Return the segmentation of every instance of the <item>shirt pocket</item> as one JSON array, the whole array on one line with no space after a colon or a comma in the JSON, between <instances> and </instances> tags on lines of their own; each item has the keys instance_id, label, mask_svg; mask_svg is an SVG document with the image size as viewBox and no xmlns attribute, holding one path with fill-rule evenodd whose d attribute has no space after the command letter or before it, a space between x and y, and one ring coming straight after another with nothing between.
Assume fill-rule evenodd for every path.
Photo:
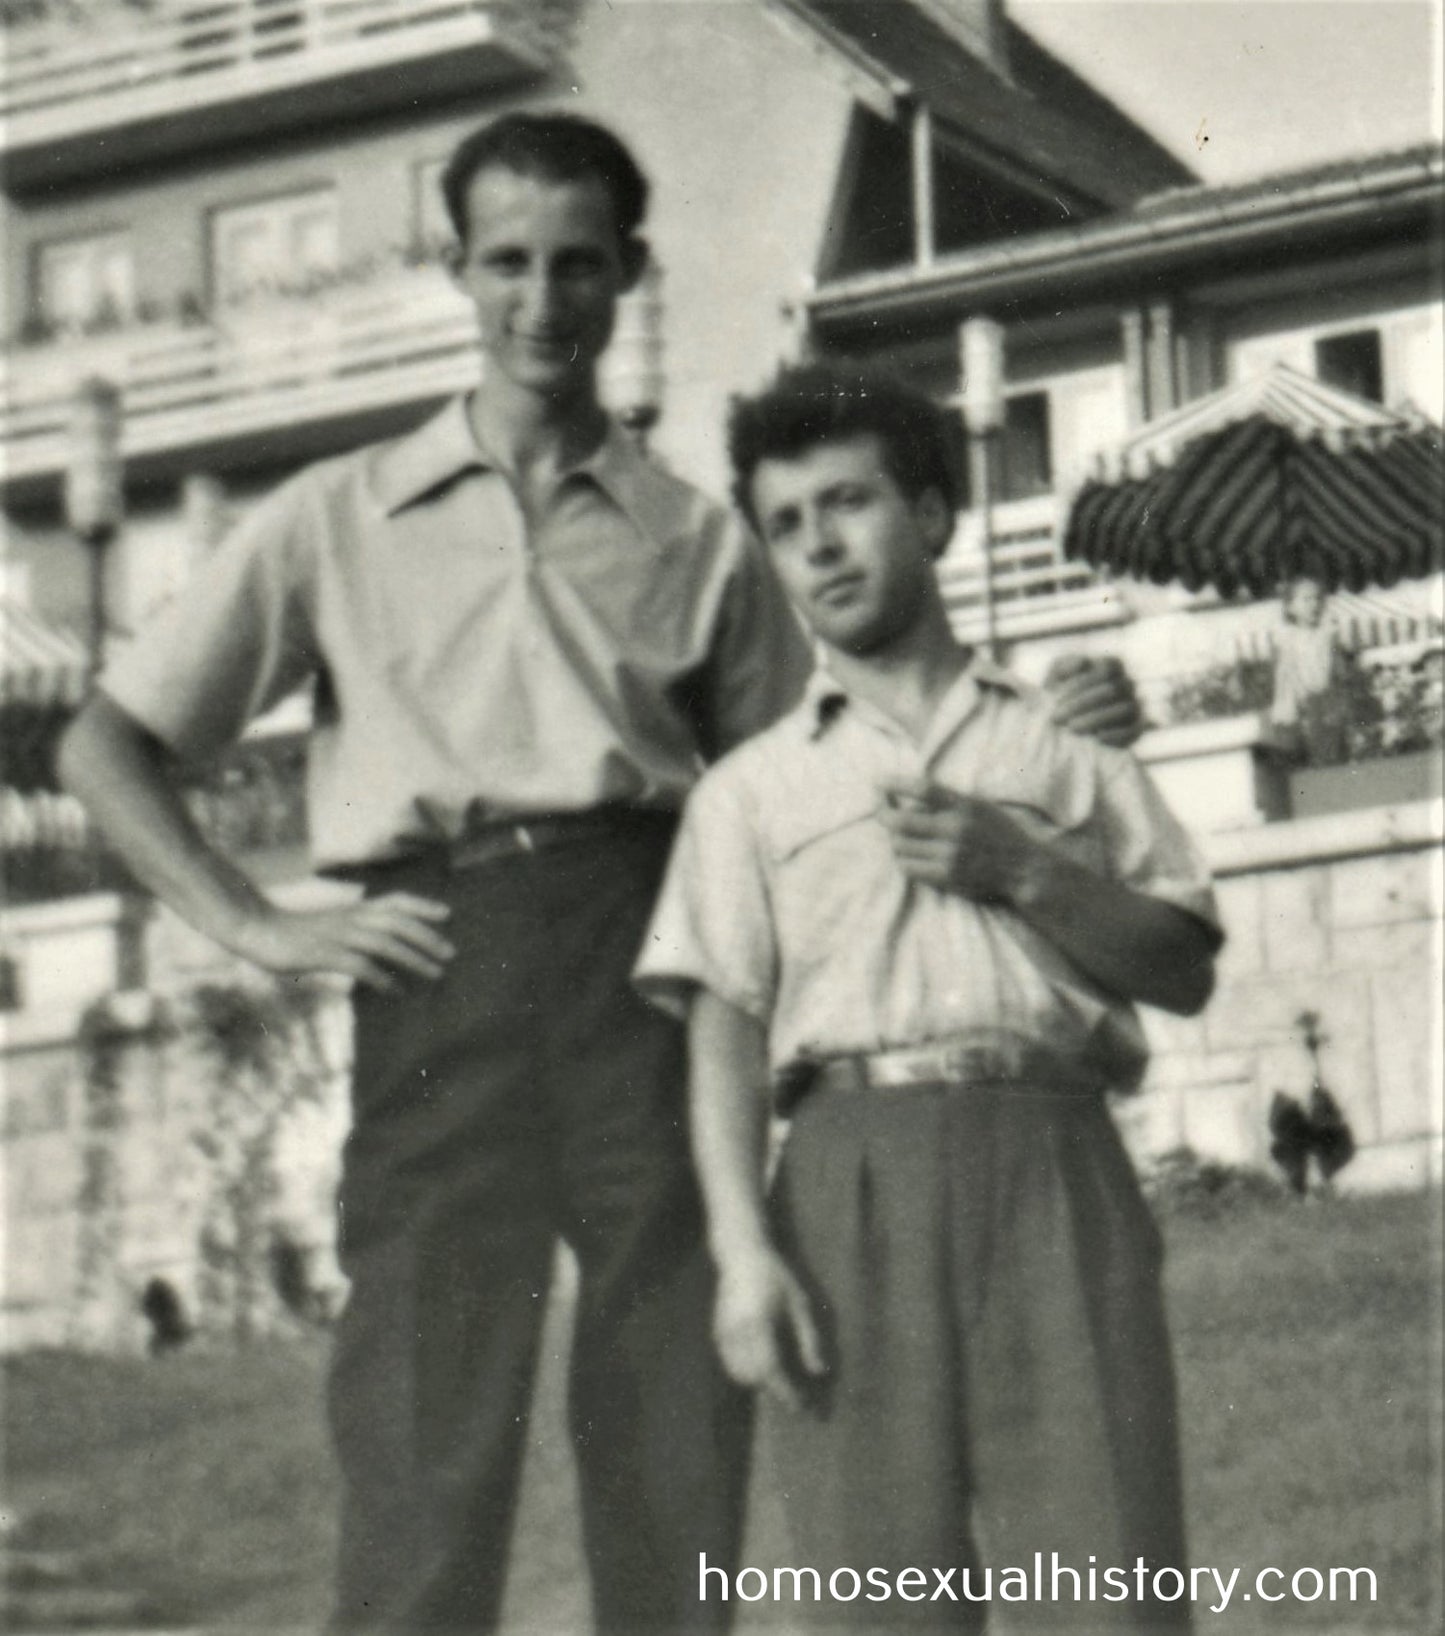
<instances>
[{"instance_id":1,"label":"shirt pocket","mask_svg":"<svg viewBox=\"0 0 1445 1636\"><path fill-rule=\"evenodd\" d=\"M861 787L849 788L827 781L815 786L806 800L795 799L769 824L768 849L775 864L782 868L810 849L835 841L861 825L877 822L883 799L878 792Z\"/></svg>"}]
</instances>

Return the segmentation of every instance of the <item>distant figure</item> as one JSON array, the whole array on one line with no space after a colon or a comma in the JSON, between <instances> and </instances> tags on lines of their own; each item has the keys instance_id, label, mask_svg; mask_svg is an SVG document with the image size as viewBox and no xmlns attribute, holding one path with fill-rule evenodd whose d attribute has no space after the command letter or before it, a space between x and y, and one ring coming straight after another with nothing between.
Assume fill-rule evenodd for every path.
<instances>
[{"instance_id":1,"label":"distant figure","mask_svg":"<svg viewBox=\"0 0 1445 1636\"><path fill-rule=\"evenodd\" d=\"M191 1338L192 1330L180 1297L172 1284L158 1276L147 1283L141 1295L140 1310L150 1326L148 1349L152 1356L179 1349Z\"/></svg>"},{"instance_id":2,"label":"distant figure","mask_svg":"<svg viewBox=\"0 0 1445 1636\"><path fill-rule=\"evenodd\" d=\"M1310 574L1300 574L1285 583L1281 596L1283 622L1275 634L1275 671L1270 720L1279 730L1298 760L1317 765L1330 765L1347 759L1347 708L1341 687L1344 658L1335 629L1326 619L1327 593L1322 581Z\"/></svg>"},{"instance_id":3,"label":"distant figure","mask_svg":"<svg viewBox=\"0 0 1445 1636\"><path fill-rule=\"evenodd\" d=\"M1353 1158L1356 1148L1352 1131L1337 1101L1326 1088L1317 1083L1312 1091L1307 1109L1297 1099L1276 1091L1269 1111L1268 1124L1271 1141L1270 1154L1283 1172L1288 1188L1302 1197L1309 1191L1310 1161L1315 1160L1321 1181L1328 1183Z\"/></svg>"}]
</instances>

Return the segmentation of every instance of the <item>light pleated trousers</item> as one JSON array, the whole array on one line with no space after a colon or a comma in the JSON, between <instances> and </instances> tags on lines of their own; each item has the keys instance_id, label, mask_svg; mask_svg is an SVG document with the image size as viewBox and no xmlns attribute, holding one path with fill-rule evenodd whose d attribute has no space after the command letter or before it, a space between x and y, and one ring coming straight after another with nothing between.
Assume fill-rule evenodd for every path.
<instances>
[{"instance_id":1,"label":"light pleated trousers","mask_svg":"<svg viewBox=\"0 0 1445 1636\"><path fill-rule=\"evenodd\" d=\"M769 1416L766 1479L781 1486L784 1526L773 1561L819 1569L825 1597L771 1608L774 1618L877 1632L937 1627L1018 1631L1176 1631L1189 1625L1189 1603L1152 1596L1156 1568L1186 1569L1173 1369L1160 1288L1161 1239L1101 1096L995 1083L863 1092L819 1091L803 1101L795 1117L774 1193L778 1238L809 1289L824 1332L831 1369L804 1412ZM835 1569L925 1570L924 1599L839 1599L825 1589ZM934 1570L954 1569L950 1587L982 1593L992 1572L992 1603L939 1594ZM1129 1600L1106 1600L1105 1568L1128 1569ZM1006 1599L1004 1571L1027 1569L1029 1601ZM1033 1600L1036 1552L1042 1560L1044 1600ZM1152 1594L1136 1598L1139 1558ZM1053 1601L1055 1553L1061 1570Z\"/></svg>"}]
</instances>

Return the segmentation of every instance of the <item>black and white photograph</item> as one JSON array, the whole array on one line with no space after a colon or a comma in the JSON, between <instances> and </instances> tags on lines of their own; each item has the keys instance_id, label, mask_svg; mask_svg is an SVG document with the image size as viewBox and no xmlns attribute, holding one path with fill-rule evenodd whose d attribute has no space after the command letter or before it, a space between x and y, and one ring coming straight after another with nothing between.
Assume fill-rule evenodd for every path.
<instances>
[{"instance_id":1,"label":"black and white photograph","mask_svg":"<svg viewBox=\"0 0 1445 1636\"><path fill-rule=\"evenodd\" d=\"M0 0L0 1626L18 1636L1431 1636L1445 1628L1445 798L1445 0Z\"/></svg>"}]
</instances>

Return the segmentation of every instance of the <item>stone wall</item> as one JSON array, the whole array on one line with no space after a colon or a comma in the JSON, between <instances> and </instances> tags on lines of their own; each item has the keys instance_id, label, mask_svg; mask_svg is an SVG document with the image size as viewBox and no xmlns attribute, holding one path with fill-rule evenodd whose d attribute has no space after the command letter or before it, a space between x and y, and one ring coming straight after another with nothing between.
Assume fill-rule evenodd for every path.
<instances>
[{"instance_id":1,"label":"stone wall","mask_svg":"<svg viewBox=\"0 0 1445 1636\"><path fill-rule=\"evenodd\" d=\"M98 1084L95 1049L37 1031L7 1040L4 1148L4 1319L6 1346L65 1345L137 1351L152 1338L141 1300L154 1279L169 1285L188 1324L214 1334L254 1333L304 1319L294 1290L276 1284L272 1252L283 1240L319 1317L338 1301L342 1285L334 1263L334 1191L345 1124L349 1040L345 1005L323 1000L310 1050L293 1052L294 1073L219 1070L213 1043L201 1037L186 994L172 998L129 990L105 1007L105 1068ZM229 1004L245 991L211 989ZM267 1024L280 1037L286 1026L270 1015Z\"/></svg>"},{"instance_id":2,"label":"stone wall","mask_svg":"<svg viewBox=\"0 0 1445 1636\"><path fill-rule=\"evenodd\" d=\"M65 1343L135 1351L150 1335L139 1304L148 1281L162 1278L180 1298L189 1318L219 1322L214 1309L226 1262L203 1251L203 1235L215 1231L228 1160L215 1146L229 1141L232 1168L237 1146L287 1091L286 1084L239 1083L231 1107L242 1123L216 1119L217 1060L198 1033L188 1001L201 983L239 994L258 978L155 907L104 895L9 911L0 917L0 941L18 971L22 1008L0 1020L0 1344L9 1349ZM350 1044L347 1006L339 992L324 1002L316 1020L315 1097L297 1097L277 1124L268 1167L266 1230L304 1253L308 1282L328 1301L340 1295L334 1260L334 1188L346 1118ZM99 1110L92 1068L96 1054L79 1041L95 1003L105 1002L113 1088ZM287 1322L284 1310L267 1296L260 1322Z\"/></svg>"},{"instance_id":3,"label":"stone wall","mask_svg":"<svg viewBox=\"0 0 1445 1636\"><path fill-rule=\"evenodd\" d=\"M1145 1016L1154 1056L1143 1095L1117 1110L1137 1157L1146 1161L1181 1145L1222 1161L1268 1168L1267 1109L1276 1090L1305 1100L1314 1070L1297 1021L1303 1011L1317 1012L1325 1040L1320 1052L1323 1082L1343 1108L1360 1147L1356 1159L1339 1177L1341 1187L1402 1187L1440 1179L1442 1116L1442 870L1440 802L1422 802L1204 835L1201 840L1216 875L1219 904L1228 933L1214 997L1201 1017L1179 1020L1154 1011Z\"/></svg>"},{"instance_id":4,"label":"stone wall","mask_svg":"<svg viewBox=\"0 0 1445 1636\"><path fill-rule=\"evenodd\" d=\"M1322 1076L1352 1125L1360 1150L1339 1184L1363 1188L1414 1187L1441 1174L1441 804L1436 801L1202 834L1228 934L1214 998L1198 1019L1145 1014L1155 1058L1144 1091L1116 1111L1141 1164L1183 1145L1210 1159L1268 1169L1267 1109L1276 1090L1307 1098L1313 1069L1296 1020L1307 1009L1322 1018ZM7 1018L3 1048L4 1123L0 1147L4 1344L11 1347L74 1342L134 1348L146 1339L137 1300L147 1278L164 1275L193 1306L197 1302L199 1201L205 1186L194 1165L196 1057L147 1033L145 993L130 1000L134 1036L122 1054L126 1124L115 1177L119 1200L112 1274L102 1297L85 1296L86 1084L76 1033L85 1007L147 972L150 988L164 996L202 981L235 981L239 968L169 915L100 897L0 915L0 934L31 1004ZM277 1223L318 1258L319 1282L332 1278L330 1193L345 1123L346 1009L338 1002L327 1026L330 1091L324 1108L298 1108L280 1140ZM314 884L284 894L294 900L321 890Z\"/></svg>"}]
</instances>

